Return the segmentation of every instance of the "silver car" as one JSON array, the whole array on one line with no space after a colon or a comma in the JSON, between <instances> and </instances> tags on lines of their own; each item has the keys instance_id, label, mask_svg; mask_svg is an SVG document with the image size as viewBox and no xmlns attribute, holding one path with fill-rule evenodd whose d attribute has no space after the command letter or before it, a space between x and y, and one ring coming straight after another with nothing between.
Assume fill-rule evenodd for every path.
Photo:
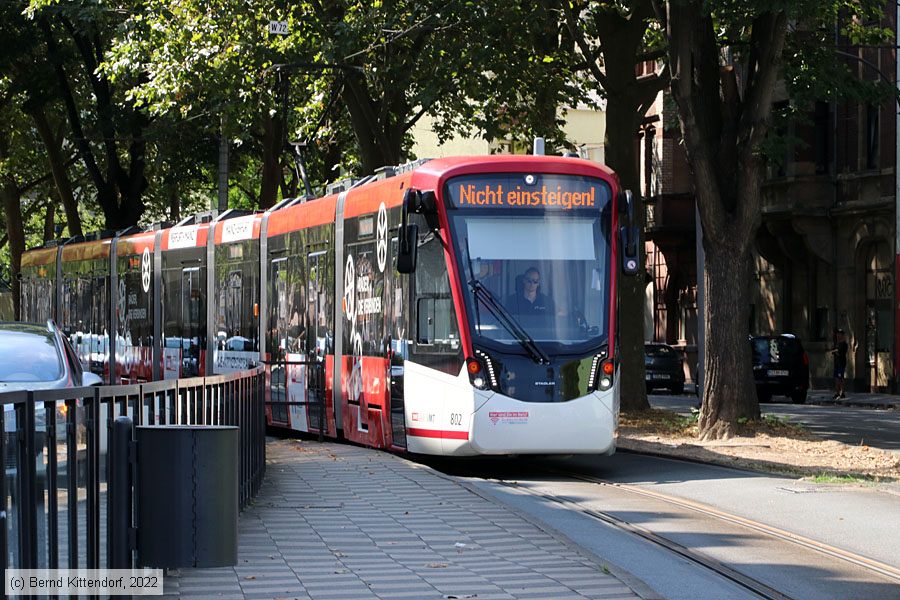
<instances>
[{"instance_id":1,"label":"silver car","mask_svg":"<svg viewBox=\"0 0 900 600\"><path fill-rule=\"evenodd\" d=\"M68 341L52 320L43 325L14 322L0 322L0 393L16 391L26 391L98 385L102 383L101 377L84 369ZM15 447L10 437L17 429L15 406L11 403L3 403L5 440L8 464L12 459L11 450ZM44 403L38 403L35 410L36 452L41 453L46 427ZM65 420L64 406L60 403L56 417L59 426L64 426Z\"/></svg>"},{"instance_id":2,"label":"silver car","mask_svg":"<svg viewBox=\"0 0 900 600\"><path fill-rule=\"evenodd\" d=\"M102 383L102 379L97 375L85 371L68 341L51 319L44 325L13 322L0 322L0 393L9 391L49 389L98 385Z\"/></svg>"}]
</instances>

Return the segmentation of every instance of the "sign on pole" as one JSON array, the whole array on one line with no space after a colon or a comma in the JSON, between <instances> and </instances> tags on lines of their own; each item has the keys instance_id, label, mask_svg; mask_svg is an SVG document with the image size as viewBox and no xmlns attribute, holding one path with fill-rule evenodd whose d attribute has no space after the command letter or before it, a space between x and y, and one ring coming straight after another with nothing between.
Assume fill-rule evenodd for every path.
<instances>
[{"instance_id":1,"label":"sign on pole","mask_svg":"<svg viewBox=\"0 0 900 600\"><path fill-rule=\"evenodd\" d=\"M288 21L270 21L268 30L270 34L283 35L288 35Z\"/></svg>"}]
</instances>

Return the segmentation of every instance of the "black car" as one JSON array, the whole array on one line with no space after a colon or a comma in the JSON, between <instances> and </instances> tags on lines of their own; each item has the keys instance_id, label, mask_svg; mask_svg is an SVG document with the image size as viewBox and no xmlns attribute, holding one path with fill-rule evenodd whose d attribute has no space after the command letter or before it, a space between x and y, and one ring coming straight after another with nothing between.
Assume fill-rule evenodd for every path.
<instances>
[{"instance_id":1,"label":"black car","mask_svg":"<svg viewBox=\"0 0 900 600\"><path fill-rule=\"evenodd\" d=\"M753 336L750 339L752 354L754 379L759 402L769 402L774 395L789 396L794 404L801 404L806 402L809 385L809 358L799 338L790 334Z\"/></svg>"},{"instance_id":2,"label":"black car","mask_svg":"<svg viewBox=\"0 0 900 600\"><path fill-rule=\"evenodd\" d=\"M645 345L645 381L648 394L654 389L661 388L667 389L674 394L681 394L684 390L685 377L682 356L677 350L667 344L648 341Z\"/></svg>"}]
</instances>

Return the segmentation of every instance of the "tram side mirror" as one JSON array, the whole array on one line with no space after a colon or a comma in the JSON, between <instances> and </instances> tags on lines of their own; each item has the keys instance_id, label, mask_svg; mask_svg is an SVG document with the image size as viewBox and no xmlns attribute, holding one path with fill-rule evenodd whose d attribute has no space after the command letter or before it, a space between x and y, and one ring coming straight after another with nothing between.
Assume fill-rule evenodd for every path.
<instances>
[{"instance_id":1,"label":"tram side mirror","mask_svg":"<svg viewBox=\"0 0 900 600\"><path fill-rule=\"evenodd\" d=\"M621 250L622 254L622 268L625 275L632 276L638 274L640 261L638 248L640 233L634 219L634 199L631 190L625 190L619 196L619 214L624 217L625 224L619 228Z\"/></svg>"},{"instance_id":2,"label":"tram side mirror","mask_svg":"<svg viewBox=\"0 0 900 600\"><path fill-rule=\"evenodd\" d=\"M437 200L436 193L432 190L422 191L419 197L419 203L416 212L423 214L427 223L431 230L436 230L440 228L440 224L437 207Z\"/></svg>"},{"instance_id":3,"label":"tram side mirror","mask_svg":"<svg viewBox=\"0 0 900 600\"><path fill-rule=\"evenodd\" d=\"M620 217L624 218L626 225L631 226L634 224L634 200L632 190L625 190L620 192L618 200L618 211Z\"/></svg>"},{"instance_id":4,"label":"tram side mirror","mask_svg":"<svg viewBox=\"0 0 900 600\"><path fill-rule=\"evenodd\" d=\"M399 234L397 260L397 272L406 274L413 273L416 268L418 241L418 226L415 224L406 224L401 227Z\"/></svg>"},{"instance_id":5,"label":"tram side mirror","mask_svg":"<svg viewBox=\"0 0 900 600\"><path fill-rule=\"evenodd\" d=\"M421 192L412 188L408 188L404 195L401 211L401 223L398 238L397 269L399 273L409 274L415 271L418 245L418 228L416 224L409 224L409 214L419 212L421 204Z\"/></svg>"}]
</instances>

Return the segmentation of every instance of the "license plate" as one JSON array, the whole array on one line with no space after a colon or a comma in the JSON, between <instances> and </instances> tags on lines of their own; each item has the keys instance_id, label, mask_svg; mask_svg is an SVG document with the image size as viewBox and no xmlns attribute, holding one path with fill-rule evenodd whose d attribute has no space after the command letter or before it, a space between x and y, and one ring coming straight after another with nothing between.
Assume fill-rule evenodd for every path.
<instances>
[{"instance_id":1,"label":"license plate","mask_svg":"<svg viewBox=\"0 0 900 600\"><path fill-rule=\"evenodd\" d=\"M658 380L667 380L671 377L667 374L651 374L651 379Z\"/></svg>"},{"instance_id":2,"label":"license plate","mask_svg":"<svg viewBox=\"0 0 900 600\"><path fill-rule=\"evenodd\" d=\"M786 376L790 375L788 370L768 370L767 372L768 376L773 377Z\"/></svg>"}]
</instances>

